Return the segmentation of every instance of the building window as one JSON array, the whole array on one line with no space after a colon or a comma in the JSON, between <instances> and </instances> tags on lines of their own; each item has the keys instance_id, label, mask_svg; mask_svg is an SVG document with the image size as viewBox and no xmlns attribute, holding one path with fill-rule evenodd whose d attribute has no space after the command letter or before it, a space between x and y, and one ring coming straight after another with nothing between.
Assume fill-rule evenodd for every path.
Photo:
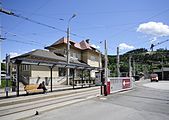
<instances>
[{"instance_id":1,"label":"building window","mask_svg":"<svg viewBox=\"0 0 169 120\"><path fill-rule=\"evenodd\" d=\"M59 76L66 76L66 68L59 68Z\"/></svg>"},{"instance_id":2,"label":"building window","mask_svg":"<svg viewBox=\"0 0 169 120\"><path fill-rule=\"evenodd\" d=\"M91 56L90 58L92 61L96 61L96 60L95 56Z\"/></svg>"},{"instance_id":3,"label":"building window","mask_svg":"<svg viewBox=\"0 0 169 120\"><path fill-rule=\"evenodd\" d=\"M79 54L77 54L77 58L80 59L81 55Z\"/></svg>"},{"instance_id":4,"label":"building window","mask_svg":"<svg viewBox=\"0 0 169 120\"><path fill-rule=\"evenodd\" d=\"M73 53L73 58L76 58L76 53Z\"/></svg>"},{"instance_id":5,"label":"building window","mask_svg":"<svg viewBox=\"0 0 169 120\"><path fill-rule=\"evenodd\" d=\"M29 71L30 69L30 65L22 65L22 70L25 71Z\"/></svg>"}]
</instances>

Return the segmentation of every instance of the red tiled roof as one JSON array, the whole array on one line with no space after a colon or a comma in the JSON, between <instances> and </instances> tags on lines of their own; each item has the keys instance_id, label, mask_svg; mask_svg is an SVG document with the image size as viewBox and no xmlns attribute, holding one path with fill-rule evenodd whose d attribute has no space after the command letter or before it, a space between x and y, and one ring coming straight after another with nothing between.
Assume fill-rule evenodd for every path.
<instances>
[{"instance_id":1,"label":"red tiled roof","mask_svg":"<svg viewBox=\"0 0 169 120\"><path fill-rule=\"evenodd\" d=\"M53 46L64 43L67 44L67 38L63 37L57 41L50 46ZM76 43L74 41L70 40L70 42Z\"/></svg>"},{"instance_id":2,"label":"red tiled roof","mask_svg":"<svg viewBox=\"0 0 169 120\"><path fill-rule=\"evenodd\" d=\"M88 49L92 49L90 44L83 40L84 41L82 41L79 43L81 47L82 50Z\"/></svg>"},{"instance_id":3,"label":"red tiled roof","mask_svg":"<svg viewBox=\"0 0 169 120\"><path fill-rule=\"evenodd\" d=\"M95 50L95 48L94 48L88 43L84 40L83 40L79 43L75 42L71 40L70 41L71 45L75 47L76 48L83 50L88 50L86 49ZM51 48L49 47L53 46L64 43L65 44L67 44L67 38L63 37L51 45L45 48ZM72 43L73 43L73 44L72 45Z\"/></svg>"}]
</instances>

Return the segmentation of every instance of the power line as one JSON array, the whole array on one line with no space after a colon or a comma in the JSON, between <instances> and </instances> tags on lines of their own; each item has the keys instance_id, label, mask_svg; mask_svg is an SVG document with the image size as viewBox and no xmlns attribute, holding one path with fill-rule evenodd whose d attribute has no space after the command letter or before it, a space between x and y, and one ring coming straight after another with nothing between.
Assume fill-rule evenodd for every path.
<instances>
[{"instance_id":1,"label":"power line","mask_svg":"<svg viewBox=\"0 0 169 120\"><path fill-rule=\"evenodd\" d=\"M151 44L150 50L153 51L153 48L158 45L163 44L161 43L168 42L169 40L169 39L163 41L156 43L158 44Z\"/></svg>"},{"instance_id":2,"label":"power line","mask_svg":"<svg viewBox=\"0 0 169 120\"><path fill-rule=\"evenodd\" d=\"M16 37L18 37L24 39L25 39L25 37L21 36L23 35L18 35L14 33L5 31L6 30L1 30L5 32L5 34L10 34ZM31 43L33 43L41 45L44 47L45 45L41 43L36 41L30 40L26 38L26 39L28 41Z\"/></svg>"},{"instance_id":3,"label":"power line","mask_svg":"<svg viewBox=\"0 0 169 120\"><path fill-rule=\"evenodd\" d=\"M42 45L31 42L27 42L16 40L8 38L6 40L5 38L5 42L7 40L8 41L20 43L24 44L33 45L41 46Z\"/></svg>"},{"instance_id":4,"label":"power line","mask_svg":"<svg viewBox=\"0 0 169 120\"><path fill-rule=\"evenodd\" d=\"M36 9L35 8L34 13L38 11L40 10L38 9L40 9L46 5L50 2L52 2L48 0L46 1ZM15 29L25 21L20 21L22 22L17 23L17 25L16 25L11 29ZM32 12L30 15L30 18L33 14Z\"/></svg>"},{"instance_id":5,"label":"power line","mask_svg":"<svg viewBox=\"0 0 169 120\"><path fill-rule=\"evenodd\" d=\"M50 28L61 32L67 33L67 31L61 29L47 24L34 20L27 17L22 16L14 13L14 12L6 10L2 8L0 8L0 12L4 13L8 15L14 16L28 21L36 24ZM87 38L85 37L74 33L70 33L71 35L82 38Z\"/></svg>"}]
</instances>

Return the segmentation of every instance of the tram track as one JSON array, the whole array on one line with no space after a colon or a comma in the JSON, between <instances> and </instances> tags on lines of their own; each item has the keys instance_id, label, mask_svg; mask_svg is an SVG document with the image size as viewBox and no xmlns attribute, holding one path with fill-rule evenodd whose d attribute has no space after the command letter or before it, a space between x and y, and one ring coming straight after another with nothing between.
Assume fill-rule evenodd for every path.
<instances>
[{"instance_id":1,"label":"tram track","mask_svg":"<svg viewBox=\"0 0 169 120\"><path fill-rule=\"evenodd\" d=\"M51 100L51 98L44 100L32 102L22 104L17 106L17 105L6 106L9 108L0 108L0 117L1 117L17 113L26 111L39 108L47 106L49 106L61 103L68 101L71 101L77 99L82 99L91 95L96 95L98 92L98 90L94 90L94 91L79 93L74 94L60 97L56 98L52 98Z\"/></svg>"}]
</instances>

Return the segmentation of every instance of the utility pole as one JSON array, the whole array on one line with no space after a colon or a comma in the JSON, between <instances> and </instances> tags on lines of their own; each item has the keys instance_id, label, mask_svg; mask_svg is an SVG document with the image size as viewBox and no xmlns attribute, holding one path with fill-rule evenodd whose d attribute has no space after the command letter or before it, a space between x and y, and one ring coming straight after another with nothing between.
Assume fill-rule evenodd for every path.
<instances>
[{"instance_id":1,"label":"utility pole","mask_svg":"<svg viewBox=\"0 0 169 120\"><path fill-rule=\"evenodd\" d=\"M1 48L2 36L2 19L0 15L0 87L1 85ZM0 7L2 7L2 3L0 1Z\"/></svg>"},{"instance_id":2,"label":"utility pole","mask_svg":"<svg viewBox=\"0 0 169 120\"><path fill-rule=\"evenodd\" d=\"M137 75L136 74L136 69L135 64L135 60L133 58L133 76Z\"/></svg>"},{"instance_id":3,"label":"utility pole","mask_svg":"<svg viewBox=\"0 0 169 120\"><path fill-rule=\"evenodd\" d=\"M164 68L163 63L164 65L164 58L162 54L162 69L161 67L162 73L162 81L164 78Z\"/></svg>"},{"instance_id":4,"label":"utility pole","mask_svg":"<svg viewBox=\"0 0 169 120\"><path fill-rule=\"evenodd\" d=\"M101 62L102 60L101 55L101 51L99 51L99 72L101 76L101 69L102 67Z\"/></svg>"},{"instance_id":5,"label":"utility pole","mask_svg":"<svg viewBox=\"0 0 169 120\"><path fill-rule=\"evenodd\" d=\"M105 79L104 83L105 81L104 86L104 95L107 96L107 87L108 75L107 62L108 64L107 51L107 40L105 40Z\"/></svg>"},{"instance_id":6,"label":"utility pole","mask_svg":"<svg viewBox=\"0 0 169 120\"><path fill-rule=\"evenodd\" d=\"M76 18L76 14L72 14L74 15L68 20L67 31L67 65L69 65L70 61L70 47L69 43L70 39L70 22L75 16ZM69 78L70 70L68 66L67 68L67 76L66 74L67 80L67 85L70 85L70 82Z\"/></svg>"},{"instance_id":7,"label":"utility pole","mask_svg":"<svg viewBox=\"0 0 169 120\"><path fill-rule=\"evenodd\" d=\"M120 60L119 51L119 47L117 47L117 76L120 77L120 63L119 65Z\"/></svg>"},{"instance_id":8,"label":"utility pole","mask_svg":"<svg viewBox=\"0 0 169 120\"><path fill-rule=\"evenodd\" d=\"M108 78L108 70L107 65L108 61L107 54L107 40L105 40L105 82L107 82Z\"/></svg>"},{"instance_id":9,"label":"utility pole","mask_svg":"<svg viewBox=\"0 0 169 120\"><path fill-rule=\"evenodd\" d=\"M68 51L70 51L69 40L70 29L68 25L67 32L67 63L68 65L70 61L69 60L70 56L70 52ZM69 85L70 84L69 77L70 70L68 66L67 68L67 77L66 75L67 79L67 85Z\"/></svg>"},{"instance_id":10,"label":"utility pole","mask_svg":"<svg viewBox=\"0 0 169 120\"><path fill-rule=\"evenodd\" d=\"M131 62L131 58L132 58L130 54L129 59L129 77L132 77L132 69Z\"/></svg>"},{"instance_id":11,"label":"utility pole","mask_svg":"<svg viewBox=\"0 0 169 120\"><path fill-rule=\"evenodd\" d=\"M101 63L102 59L101 61L101 51L99 51L99 78L101 82L100 91L101 89L100 93L101 91L101 96L102 94L102 76Z\"/></svg>"}]
</instances>

